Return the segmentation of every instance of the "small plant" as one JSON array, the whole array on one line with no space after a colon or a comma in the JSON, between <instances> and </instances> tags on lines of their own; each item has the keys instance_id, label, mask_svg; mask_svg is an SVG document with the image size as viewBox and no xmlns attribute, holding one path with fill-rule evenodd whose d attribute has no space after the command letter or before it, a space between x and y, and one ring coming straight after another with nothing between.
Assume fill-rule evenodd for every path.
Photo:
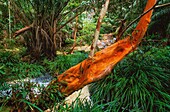
<instances>
[{"instance_id":1,"label":"small plant","mask_svg":"<svg viewBox=\"0 0 170 112\"><path fill-rule=\"evenodd\" d=\"M34 104L35 95L31 89L35 86L31 83L27 82L28 83L20 82L22 83L13 84L15 85L10 85L10 87L9 87L7 92L8 92L10 88L10 95L6 96L8 95L3 96L2 101L2 105L0 109L1 112L3 108L6 109L6 107L10 108L10 111L17 111L21 110L22 111L26 111L33 110L33 108L41 112L43 112L39 107ZM3 88L4 90L4 87Z\"/></svg>"}]
</instances>

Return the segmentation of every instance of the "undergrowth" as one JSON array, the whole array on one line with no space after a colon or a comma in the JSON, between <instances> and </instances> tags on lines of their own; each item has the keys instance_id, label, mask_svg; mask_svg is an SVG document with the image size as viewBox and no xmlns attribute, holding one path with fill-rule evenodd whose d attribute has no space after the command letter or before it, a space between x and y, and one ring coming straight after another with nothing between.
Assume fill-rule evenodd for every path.
<instances>
[{"instance_id":1,"label":"undergrowth","mask_svg":"<svg viewBox=\"0 0 170 112\"><path fill-rule=\"evenodd\" d=\"M47 71L50 73L55 74L53 73L59 74L65 71L71 67L77 64L82 61L88 57L88 54L84 52L76 52L73 54L69 54L65 56L61 55L59 55L52 61L49 60L45 58L42 63L42 66L43 64L46 68L46 72Z\"/></svg>"},{"instance_id":2,"label":"undergrowth","mask_svg":"<svg viewBox=\"0 0 170 112\"><path fill-rule=\"evenodd\" d=\"M113 112L122 111L140 111L161 112L165 112L170 111L170 56L170 48L146 48L138 49L138 50L133 53L132 53L118 64L109 76L102 80L93 84L92 83L91 90L94 102L98 102L99 105L107 103L112 102L112 105L107 105L103 107L103 111L107 110L109 108L113 108L111 109Z\"/></svg>"},{"instance_id":3,"label":"undergrowth","mask_svg":"<svg viewBox=\"0 0 170 112\"><path fill-rule=\"evenodd\" d=\"M45 109L53 105L61 100L62 100L62 96L61 93L54 91L41 91L43 95L42 96L46 100L41 100L41 96L39 102L35 102L35 99L33 93L32 88L36 87L40 90L42 90L41 87L29 82L26 82L12 85L8 83L10 82L19 79L19 82L22 82L22 79L27 78L34 78L42 75L46 73L50 73L52 75L58 75L58 74L63 72L72 66L73 66L85 59L88 56L87 53L80 52L76 52L73 54L64 56L60 55L58 55L55 59L51 61L47 59L46 58L39 62L35 63L30 63L21 61L21 55L12 51L1 51L0 54L1 59L0 60L0 85L1 83L0 90L0 103L2 106L0 107L0 111L5 108L9 109L10 106L11 111L21 110L23 111L27 111L32 109L33 108L37 110L38 111L43 111L40 109ZM53 90L57 90L58 87L51 87L55 89L50 89ZM41 107L41 104L45 105L43 106L45 107ZM46 102L44 101L48 101L48 103ZM53 74L56 73L57 71L57 74Z\"/></svg>"},{"instance_id":4,"label":"undergrowth","mask_svg":"<svg viewBox=\"0 0 170 112\"><path fill-rule=\"evenodd\" d=\"M1 79L0 81L1 85L4 81L5 82L17 79L22 79L27 77L31 78L40 76L45 71L44 67L35 63L36 64L30 64L26 62L22 62L20 59L20 56L12 52L8 51L1 51L0 54L0 79Z\"/></svg>"},{"instance_id":5,"label":"undergrowth","mask_svg":"<svg viewBox=\"0 0 170 112\"><path fill-rule=\"evenodd\" d=\"M51 61L46 58L39 62L35 63L29 63L21 61L21 54L17 54L16 52L6 51L0 51L0 83L1 85L0 90L12 90L12 92L6 91L6 97L0 97L0 105L1 103L0 111L5 109L9 110L9 107L14 111L21 109L24 111L30 110L33 108L37 110L37 111L41 111L47 107L52 108L56 104L61 103L56 111L61 112L66 111L71 112L75 112L79 111L84 112L90 111L91 112L108 112L127 111L131 112L134 111L138 111L163 112L170 111L170 62L170 47L161 48L157 48L152 46L147 47L143 47L130 54L117 65L109 76L99 81L92 84L90 88L91 92L92 104L87 103L83 104L79 101L74 103L72 107L68 106L64 106L60 101L62 101L62 94L57 91L56 93L58 87L52 87L52 90L56 90L56 91L46 91L42 94L45 94L46 100L42 101L40 96L40 102L36 102L27 98L29 93L30 98L33 97L31 92L31 88L36 86L30 83L26 83L22 89L21 86L23 85L16 85L11 87L7 82L12 81L16 79L22 79L27 77L32 78L37 77L46 73L54 74L56 75L61 73L80 62L89 56L88 54L83 52L76 52L73 54L64 56L58 55L55 59ZM42 104L46 105L43 107L40 105Z\"/></svg>"}]
</instances>

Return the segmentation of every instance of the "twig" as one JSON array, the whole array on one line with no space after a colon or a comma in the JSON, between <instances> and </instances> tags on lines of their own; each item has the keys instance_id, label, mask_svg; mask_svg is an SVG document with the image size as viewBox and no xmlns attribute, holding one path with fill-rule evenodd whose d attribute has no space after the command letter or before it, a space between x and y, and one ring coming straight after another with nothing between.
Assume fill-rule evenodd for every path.
<instances>
[{"instance_id":1,"label":"twig","mask_svg":"<svg viewBox=\"0 0 170 112\"><path fill-rule=\"evenodd\" d=\"M170 6L170 3L165 3L167 4L163 4L155 6L155 9L163 7Z\"/></svg>"},{"instance_id":2,"label":"twig","mask_svg":"<svg viewBox=\"0 0 170 112\"><path fill-rule=\"evenodd\" d=\"M157 0L157 3L152 7L145 12L143 13L135 19L126 27L124 29L120 34L120 38L128 28L138 20L150 11L155 8L155 7L158 2Z\"/></svg>"}]
</instances>

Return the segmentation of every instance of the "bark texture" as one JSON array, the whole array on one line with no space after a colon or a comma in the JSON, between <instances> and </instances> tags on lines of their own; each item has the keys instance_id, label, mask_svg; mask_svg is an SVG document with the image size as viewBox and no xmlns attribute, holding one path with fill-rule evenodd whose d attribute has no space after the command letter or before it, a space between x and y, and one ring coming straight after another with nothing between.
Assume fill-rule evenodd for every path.
<instances>
[{"instance_id":1,"label":"bark texture","mask_svg":"<svg viewBox=\"0 0 170 112\"><path fill-rule=\"evenodd\" d=\"M147 4L145 8L144 12L149 11L145 15L141 17L139 22L138 23L131 36L127 36L125 39L121 40L120 40L114 44L96 53L93 58L88 58L80 63L72 67L63 73L57 76L57 80L51 82L48 86L50 86L58 84L59 88L59 90L67 96L71 94L73 92L83 87L88 84L99 80L103 78L109 74L115 65L119 62L127 55L131 52L134 51L137 46L141 41L141 40L144 36L150 22L153 10L147 11L150 9L154 7L156 3L156 0L148 0Z\"/></svg>"}]
</instances>

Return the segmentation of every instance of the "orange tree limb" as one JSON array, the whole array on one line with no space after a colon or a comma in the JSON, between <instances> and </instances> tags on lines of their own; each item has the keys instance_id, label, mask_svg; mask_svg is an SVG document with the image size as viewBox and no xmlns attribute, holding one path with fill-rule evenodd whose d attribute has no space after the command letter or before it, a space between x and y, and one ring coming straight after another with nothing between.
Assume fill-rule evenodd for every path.
<instances>
[{"instance_id":1,"label":"orange tree limb","mask_svg":"<svg viewBox=\"0 0 170 112\"><path fill-rule=\"evenodd\" d=\"M153 10L150 10L150 11L140 18L140 20L138 24L132 33L132 37L128 36L124 39L119 41L112 45L98 52L94 55L93 59L89 58L88 58L80 63L72 67L63 73L57 76L57 80L52 81L48 86L50 86L58 84L58 85L60 92L64 93L66 96L90 83L97 81L103 78L109 74L115 65L119 62L128 54L133 51L140 42L142 38L143 38L146 31L150 22L152 13ZM156 0L148 0L144 12L155 6L156 2Z\"/></svg>"}]
</instances>

